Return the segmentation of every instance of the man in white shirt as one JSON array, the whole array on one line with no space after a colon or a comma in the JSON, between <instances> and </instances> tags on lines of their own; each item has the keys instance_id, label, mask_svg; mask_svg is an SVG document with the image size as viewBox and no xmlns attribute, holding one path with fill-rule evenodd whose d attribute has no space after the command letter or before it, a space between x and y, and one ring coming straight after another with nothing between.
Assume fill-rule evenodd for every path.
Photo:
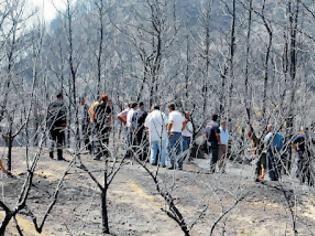
<instances>
[{"instance_id":1,"label":"man in white shirt","mask_svg":"<svg viewBox=\"0 0 315 236\"><path fill-rule=\"evenodd\" d=\"M168 151L169 159L171 163L171 167L168 169L173 169L177 168L182 171L183 165L183 158L179 159L179 157L181 150L181 142L183 123L185 120L181 113L180 112L175 110L175 105L173 104L168 105L169 117L167 127L167 132L169 137L168 144Z\"/></svg>"},{"instance_id":2,"label":"man in white shirt","mask_svg":"<svg viewBox=\"0 0 315 236\"><path fill-rule=\"evenodd\" d=\"M228 143L229 139L229 133L227 129L227 125L225 120L224 120L220 122L222 123L221 124L219 128L220 130L220 135L219 152L219 161L218 166L220 171L223 173L225 172L226 160Z\"/></svg>"},{"instance_id":3,"label":"man in white shirt","mask_svg":"<svg viewBox=\"0 0 315 236\"><path fill-rule=\"evenodd\" d=\"M129 158L131 158L133 153L131 149L132 146L134 146L134 142L135 140L134 136L133 131L131 128L131 124L133 116L138 106L138 104L136 103L132 103L130 107L130 110L128 111L127 118L126 126L127 130L127 139L128 149L126 153L126 157Z\"/></svg>"},{"instance_id":4,"label":"man in white shirt","mask_svg":"<svg viewBox=\"0 0 315 236\"><path fill-rule=\"evenodd\" d=\"M122 125L126 126L127 122L127 116L131 106L131 104L126 104L125 107L126 108L117 115L118 120L122 123Z\"/></svg>"},{"instance_id":5,"label":"man in white shirt","mask_svg":"<svg viewBox=\"0 0 315 236\"><path fill-rule=\"evenodd\" d=\"M132 119L133 115L135 112L138 106L138 104L136 103L132 103L129 112L128 110L127 119L126 126L129 127L131 126Z\"/></svg>"},{"instance_id":6,"label":"man in white shirt","mask_svg":"<svg viewBox=\"0 0 315 236\"><path fill-rule=\"evenodd\" d=\"M152 112L149 113L145 120L145 121L144 125L147 130L149 135L149 139L151 150L151 154L150 161L151 165L156 165L159 163L162 168L166 167L166 161L165 163L166 153L167 137L167 133L166 129L167 121L166 115L162 112L160 111L160 107L156 105L152 107ZM158 157L158 153L160 154Z\"/></svg>"}]
</instances>

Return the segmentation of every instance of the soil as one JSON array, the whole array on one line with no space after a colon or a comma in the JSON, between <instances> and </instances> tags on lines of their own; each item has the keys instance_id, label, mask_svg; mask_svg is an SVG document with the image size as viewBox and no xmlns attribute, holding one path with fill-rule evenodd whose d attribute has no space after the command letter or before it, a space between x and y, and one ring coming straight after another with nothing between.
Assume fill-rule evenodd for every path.
<instances>
[{"instance_id":1,"label":"soil","mask_svg":"<svg viewBox=\"0 0 315 236\"><path fill-rule=\"evenodd\" d=\"M292 224L292 218L288 206L296 203L297 207L293 208L296 222L296 228L298 235L315 235L315 199L314 190L304 185L300 185L293 176L284 176L280 183L267 181L263 184L253 182L253 175L254 165L229 163L225 174L208 174L208 160L197 160L185 164L184 171L159 170L160 187L169 191L176 200L176 204L184 216L187 225L197 222L191 231L191 235L209 235L211 228L223 212L229 211L216 226L212 235L294 235ZM151 178L141 166L135 162L124 165L110 186L108 196L109 218L111 235L132 235L179 236L184 235L177 224L170 218L166 214L167 205L157 191ZM66 178L56 204L45 225L43 235L47 236L78 235L101 235L100 193L87 174L77 167L73 167ZM27 204L40 221L53 198L54 191L69 163L64 161L51 160L45 151L39 162L30 195ZM24 150L20 148L14 148L13 157L13 172L16 178L1 177L1 197L3 201L13 207L17 201L25 176ZM35 232L31 218L22 213L18 215L17 220L26 236L40 235ZM94 161L90 155L82 155L83 161L101 182L103 161ZM18 235L13 221L7 231L6 235ZM237 199L245 195L244 199L235 206L232 210L228 211L235 203ZM71 160L71 155L66 153L65 158ZM5 214L0 211L0 221ZM6 149L1 149L0 153L4 154ZM155 168L150 166L151 170L155 172Z\"/></svg>"}]
</instances>

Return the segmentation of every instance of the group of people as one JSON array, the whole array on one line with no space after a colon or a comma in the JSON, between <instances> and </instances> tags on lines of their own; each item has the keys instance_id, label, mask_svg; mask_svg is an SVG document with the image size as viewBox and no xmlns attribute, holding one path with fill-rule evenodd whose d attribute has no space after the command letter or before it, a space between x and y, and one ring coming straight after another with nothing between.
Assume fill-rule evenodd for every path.
<instances>
[{"instance_id":1,"label":"group of people","mask_svg":"<svg viewBox=\"0 0 315 236\"><path fill-rule=\"evenodd\" d=\"M97 100L93 101L90 106L87 105L85 96L79 99L80 108L79 111L79 118L81 130L81 137L80 141L83 140L84 148L89 151L90 154L95 154L95 160L99 160L104 156L109 155L109 149L108 147L110 134L112 127L112 107L111 102L108 96L105 94L99 96ZM47 111L47 119L46 124L49 131L50 144L49 151L49 155L51 159L54 159L54 151L56 145L57 147L57 160L64 160L63 153L63 149L65 142L65 133L67 126L68 117L67 116L67 109L64 103L63 95L61 93L56 96L56 100L49 104Z\"/></svg>"},{"instance_id":2,"label":"group of people","mask_svg":"<svg viewBox=\"0 0 315 236\"><path fill-rule=\"evenodd\" d=\"M302 183L306 183L313 186L315 178L315 171L312 162L310 147L314 141L308 137L308 133L303 128L296 134L289 138L287 138L278 130L274 130L273 126L270 124L266 127L266 131L262 137L258 138L251 126L249 131L248 136L252 142L254 154L258 156L256 164L256 168L255 172L256 176L255 182L264 182L266 174L268 174L271 181L278 181L282 174L290 175L292 167L292 154L291 150L295 150L297 154L296 165L297 169L296 172L296 176L300 181Z\"/></svg>"},{"instance_id":3,"label":"group of people","mask_svg":"<svg viewBox=\"0 0 315 236\"><path fill-rule=\"evenodd\" d=\"M144 108L142 101L139 105L136 103L129 104L117 117L125 126L129 148L126 155L138 154L141 161L145 160L147 151L146 146L147 140L150 147L150 161L151 165L158 165L164 168L169 166L169 169L175 169L182 170L184 161L189 154L194 133L194 129L189 112L181 112L176 108L175 104L169 104L167 107L168 114L165 114L157 104L153 106L150 113L147 113ZM217 164L219 171L225 172L225 167L229 137L229 133L227 129L227 125L225 120L221 120L220 125L218 123L218 115L213 115L211 120L204 131L205 136L207 140L208 147L212 155L210 167L210 172L215 173Z\"/></svg>"},{"instance_id":4,"label":"group of people","mask_svg":"<svg viewBox=\"0 0 315 236\"><path fill-rule=\"evenodd\" d=\"M193 126L191 121L189 112L185 112L184 116L176 107L173 103L168 105L168 116L163 112L161 110L160 106L154 105L149 113L145 112L144 105L141 101L139 104L135 103L129 104L126 109L119 113L117 117L125 127L127 138L129 148L127 152L127 156L138 155L140 160L145 160L147 151L146 145L149 144L150 150L150 163L155 166L158 165L164 169L169 163L169 169L174 169L183 170L183 162L189 151L191 142L193 135Z\"/></svg>"},{"instance_id":5,"label":"group of people","mask_svg":"<svg viewBox=\"0 0 315 236\"><path fill-rule=\"evenodd\" d=\"M127 143L126 158L132 158L136 155L139 160L146 160L150 151L150 163L165 168L169 162L169 169L182 169L184 159L187 155L189 150L193 134L193 126L191 121L189 112L183 114L177 110L174 104L168 105L168 116L163 113L158 105L153 106L151 112L145 111L144 102L136 103L129 103L126 109L119 113L117 117L122 124L125 130ZM111 102L108 96L104 94L87 106L86 97L81 97L79 101L80 105L80 113L81 140L83 140L85 149L94 155L94 160L98 160L109 155L109 139L112 128L112 115L113 111ZM62 94L58 94L55 101L49 104L47 111L47 125L51 142L50 147L49 155L53 160L55 146L57 146L57 160L64 160L63 153L63 147L65 143L65 132L67 125L67 113Z\"/></svg>"},{"instance_id":6,"label":"group of people","mask_svg":"<svg viewBox=\"0 0 315 236\"><path fill-rule=\"evenodd\" d=\"M154 166L158 165L163 168L182 170L185 158L189 156L193 137L196 133L189 112L180 112L174 104L168 104L166 115L159 105L154 105L148 113L143 102L138 103L134 102L127 105L125 109L118 114L116 118L120 121L124 130L127 145L125 158L136 158L143 161L147 160L147 154L150 153L149 163ZM306 134L302 131L287 140L280 131L275 131L272 125L268 125L262 137L258 138L251 126L247 137L252 141L254 153L257 157L256 174L256 182L263 182L267 172L271 181L278 181L282 173L289 172L286 168L290 168L288 164L288 154L285 150L285 144L292 144L298 155L297 170L296 176L304 183L314 184L314 178L311 163L311 155L306 144ZM80 107L81 135L85 148L93 155L95 160L99 160L103 157L109 156L109 140L112 128L113 109L111 99L105 94L87 106L85 97L80 98ZM230 136L225 120L214 114L209 122L203 130L211 156L210 161L210 174L217 171L225 172ZM49 156L54 159L53 146L57 145L57 160L64 160L62 150L65 140L65 129L67 125L67 110L64 104L62 94L58 94L57 99L48 106L47 121L51 142Z\"/></svg>"}]
</instances>

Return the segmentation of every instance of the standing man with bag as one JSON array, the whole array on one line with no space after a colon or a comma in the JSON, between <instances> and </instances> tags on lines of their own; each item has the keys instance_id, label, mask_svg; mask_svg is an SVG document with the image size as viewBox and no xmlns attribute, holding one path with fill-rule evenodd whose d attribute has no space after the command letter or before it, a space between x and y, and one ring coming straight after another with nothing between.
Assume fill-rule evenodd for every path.
<instances>
[{"instance_id":1,"label":"standing man with bag","mask_svg":"<svg viewBox=\"0 0 315 236\"><path fill-rule=\"evenodd\" d=\"M148 132L150 146L151 150L151 154L150 163L151 165L155 166L159 164L162 168L166 168L166 157L167 137L167 133L166 129L167 121L166 115L162 112L160 110L160 106L157 105L153 106L152 111L147 115L144 125Z\"/></svg>"}]
</instances>

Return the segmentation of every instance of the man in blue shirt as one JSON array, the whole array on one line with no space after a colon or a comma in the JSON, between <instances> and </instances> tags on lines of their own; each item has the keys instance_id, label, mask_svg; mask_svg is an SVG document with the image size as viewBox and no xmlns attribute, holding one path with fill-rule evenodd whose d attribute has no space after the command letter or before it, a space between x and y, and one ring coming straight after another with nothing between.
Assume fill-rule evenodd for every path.
<instances>
[{"instance_id":1,"label":"man in blue shirt","mask_svg":"<svg viewBox=\"0 0 315 236\"><path fill-rule=\"evenodd\" d=\"M226 161L227 154L227 150L229 138L229 133L227 129L226 121L224 120L222 121L221 122L220 131L220 135L219 152L219 161L218 165L219 169L222 173L225 173Z\"/></svg>"}]
</instances>

